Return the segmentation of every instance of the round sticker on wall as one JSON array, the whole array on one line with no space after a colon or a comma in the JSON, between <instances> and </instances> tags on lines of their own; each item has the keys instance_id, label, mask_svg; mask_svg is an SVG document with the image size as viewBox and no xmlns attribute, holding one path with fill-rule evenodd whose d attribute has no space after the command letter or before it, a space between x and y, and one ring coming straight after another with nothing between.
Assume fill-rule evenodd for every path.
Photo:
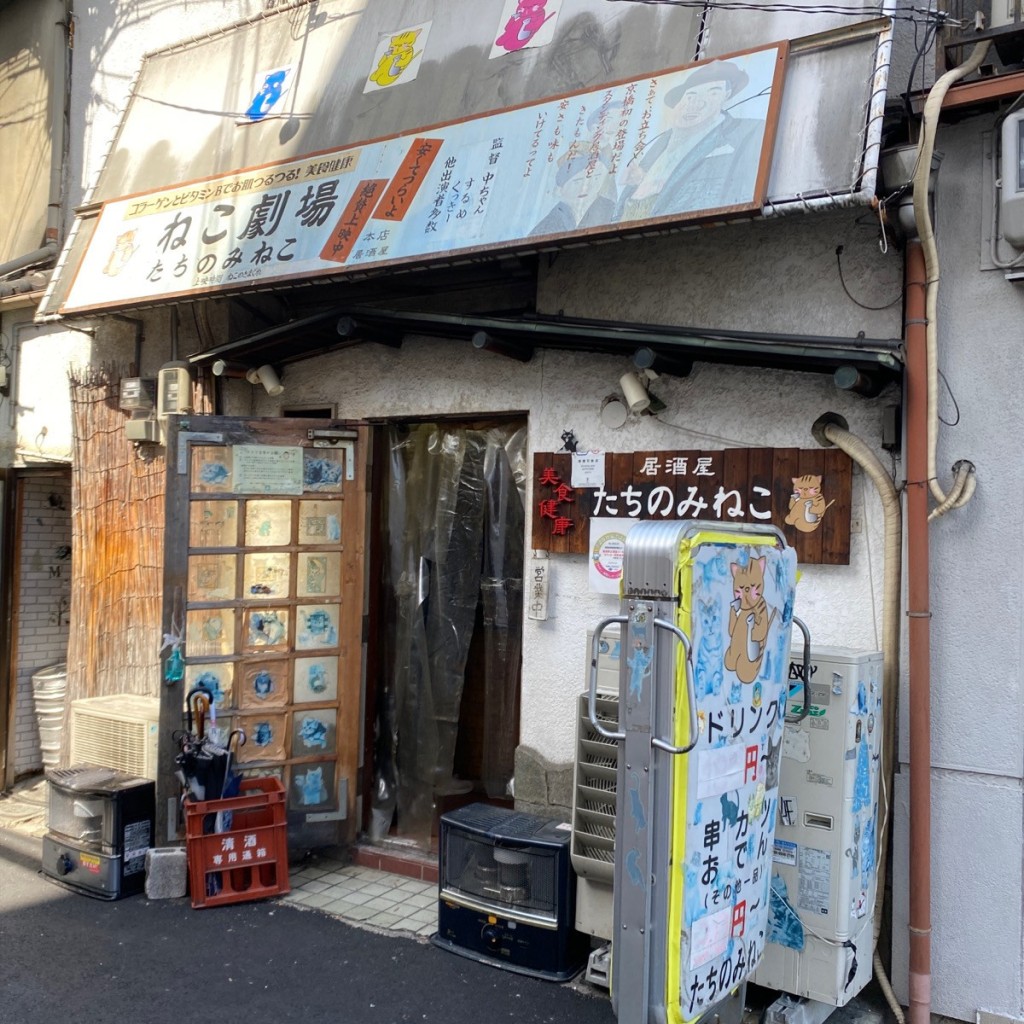
<instances>
[{"instance_id":1,"label":"round sticker on wall","mask_svg":"<svg viewBox=\"0 0 1024 1024\"><path fill-rule=\"evenodd\" d=\"M625 534L618 532L610 532L600 535L595 541L592 553L592 560L597 571L605 578L616 580L621 579L625 548Z\"/></svg>"}]
</instances>

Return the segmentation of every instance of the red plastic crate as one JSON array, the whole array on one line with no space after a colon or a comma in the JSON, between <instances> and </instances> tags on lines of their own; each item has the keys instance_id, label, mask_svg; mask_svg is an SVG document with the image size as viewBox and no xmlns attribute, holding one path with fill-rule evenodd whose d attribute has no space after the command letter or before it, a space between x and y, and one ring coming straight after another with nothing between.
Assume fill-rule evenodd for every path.
<instances>
[{"instance_id":1,"label":"red plastic crate","mask_svg":"<svg viewBox=\"0 0 1024 1024\"><path fill-rule=\"evenodd\" d=\"M224 799L186 802L186 842L192 907L197 908L226 905L289 893L285 791L281 782L273 778L242 780L239 796ZM225 831L213 832L217 813L231 812L231 823Z\"/></svg>"}]
</instances>

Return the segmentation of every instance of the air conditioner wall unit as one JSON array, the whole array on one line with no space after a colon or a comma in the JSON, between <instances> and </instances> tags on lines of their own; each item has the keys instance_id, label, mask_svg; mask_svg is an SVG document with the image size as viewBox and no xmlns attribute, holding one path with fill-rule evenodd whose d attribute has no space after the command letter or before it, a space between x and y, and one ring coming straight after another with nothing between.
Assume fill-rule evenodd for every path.
<instances>
[{"instance_id":1,"label":"air conditioner wall unit","mask_svg":"<svg viewBox=\"0 0 1024 1024\"><path fill-rule=\"evenodd\" d=\"M121 694L73 700L70 709L70 756L72 765L87 764L116 769L138 777L156 780L158 767L159 698L130 694Z\"/></svg>"}]
</instances>

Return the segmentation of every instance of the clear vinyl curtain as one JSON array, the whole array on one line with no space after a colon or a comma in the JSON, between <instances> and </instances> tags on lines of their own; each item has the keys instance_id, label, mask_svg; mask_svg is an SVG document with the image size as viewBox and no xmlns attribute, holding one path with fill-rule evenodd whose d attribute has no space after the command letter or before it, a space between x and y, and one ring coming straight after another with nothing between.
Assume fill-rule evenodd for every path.
<instances>
[{"instance_id":1,"label":"clear vinyl curtain","mask_svg":"<svg viewBox=\"0 0 1024 1024\"><path fill-rule=\"evenodd\" d=\"M379 690L372 835L385 835L394 819L402 836L429 841L436 795L451 789L467 660L478 619L483 625L483 749L480 781L489 796L503 796L512 774L517 716L521 638L526 428L509 426L481 430L422 423L411 428L390 427L387 505L388 540L382 650L385 678Z\"/></svg>"}]
</instances>

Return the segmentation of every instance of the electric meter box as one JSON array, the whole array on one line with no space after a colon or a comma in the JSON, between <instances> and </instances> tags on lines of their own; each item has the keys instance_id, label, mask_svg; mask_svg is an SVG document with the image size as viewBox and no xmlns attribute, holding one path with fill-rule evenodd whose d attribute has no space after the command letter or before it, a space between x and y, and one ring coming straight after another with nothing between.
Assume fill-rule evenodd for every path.
<instances>
[{"instance_id":1,"label":"electric meter box","mask_svg":"<svg viewBox=\"0 0 1024 1024\"><path fill-rule=\"evenodd\" d=\"M882 738L882 654L812 645L810 663L810 705L808 715L799 723L787 720L782 738L777 821L773 852L768 943L752 980L760 986L842 1007L870 981L874 948L873 919L876 895L880 757ZM802 651L793 651L786 711L790 719L801 712L804 699Z\"/></svg>"},{"instance_id":2,"label":"electric meter box","mask_svg":"<svg viewBox=\"0 0 1024 1024\"><path fill-rule=\"evenodd\" d=\"M141 411L146 412L151 411L156 405L156 380L152 378L129 377L122 378L120 383L119 406L121 410L131 412Z\"/></svg>"},{"instance_id":3,"label":"electric meter box","mask_svg":"<svg viewBox=\"0 0 1024 1024\"><path fill-rule=\"evenodd\" d=\"M157 417L183 414L191 411L191 378L185 363L169 363L158 371Z\"/></svg>"},{"instance_id":4,"label":"electric meter box","mask_svg":"<svg viewBox=\"0 0 1024 1024\"><path fill-rule=\"evenodd\" d=\"M1006 242L1018 249L1024 249L1024 111L1018 110L1008 115L1004 120L1001 131L1000 186L999 206L999 231Z\"/></svg>"}]
</instances>

